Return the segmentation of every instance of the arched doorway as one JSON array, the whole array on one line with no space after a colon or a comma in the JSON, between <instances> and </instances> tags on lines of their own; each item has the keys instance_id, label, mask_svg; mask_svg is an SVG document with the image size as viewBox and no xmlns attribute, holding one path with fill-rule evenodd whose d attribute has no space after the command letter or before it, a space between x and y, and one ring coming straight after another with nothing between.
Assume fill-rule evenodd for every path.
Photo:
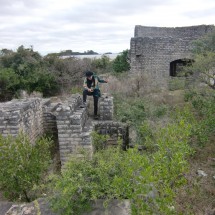
<instances>
[{"instance_id":1,"label":"arched doorway","mask_svg":"<svg viewBox=\"0 0 215 215\"><path fill-rule=\"evenodd\" d=\"M194 62L193 61L192 59L177 59L177 60L170 62L170 76L174 77L179 76L180 76L180 72L182 72L183 65L184 66L190 65Z\"/></svg>"}]
</instances>

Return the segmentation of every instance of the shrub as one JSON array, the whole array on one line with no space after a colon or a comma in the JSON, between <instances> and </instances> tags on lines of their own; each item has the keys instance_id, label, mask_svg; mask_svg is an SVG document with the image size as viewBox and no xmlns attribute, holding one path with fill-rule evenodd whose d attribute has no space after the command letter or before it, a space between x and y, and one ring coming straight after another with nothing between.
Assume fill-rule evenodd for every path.
<instances>
[{"instance_id":1,"label":"shrub","mask_svg":"<svg viewBox=\"0 0 215 215\"><path fill-rule=\"evenodd\" d=\"M143 214L176 214L173 208L175 194L174 189L185 182L183 175L188 166L186 158L193 152L188 144L192 128L192 125L186 120L186 116L192 117L187 113L180 113L177 118L176 122L158 130L154 135L155 141L157 145L157 151L149 155L140 153L137 148L131 149L124 151L120 150L120 147L116 148L109 148L97 151L91 159L88 155L82 159L73 157L66 165L61 176L53 176L51 189L52 193L51 201L53 209L59 213L65 215L80 214L84 211L89 209L91 202L97 199L104 199L107 204L110 199L130 199L132 206L132 214L138 215Z\"/></svg>"},{"instance_id":2,"label":"shrub","mask_svg":"<svg viewBox=\"0 0 215 215\"><path fill-rule=\"evenodd\" d=\"M113 62L113 69L116 73L120 73L125 72L130 70L130 65L128 61L128 52L129 52L128 50L124 50L121 54L117 56Z\"/></svg>"},{"instance_id":3,"label":"shrub","mask_svg":"<svg viewBox=\"0 0 215 215\"><path fill-rule=\"evenodd\" d=\"M48 166L50 161L50 153L49 149L50 145L50 139L44 138L40 138L33 146L25 135L21 134L15 138L11 136L5 137L0 136L0 188L3 192L6 198L13 200L17 200L17 199L27 201L31 200L30 194L34 185L38 185L41 181L41 177Z\"/></svg>"},{"instance_id":4,"label":"shrub","mask_svg":"<svg viewBox=\"0 0 215 215\"><path fill-rule=\"evenodd\" d=\"M201 89L195 90L195 89L186 93L186 100L190 102L192 105L197 118L197 122L193 128L193 137L198 145L203 146L207 141L210 136L211 135L215 133L215 94L214 90L205 90Z\"/></svg>"},{"instance_id":5,"label":"shrub","mask_svg":"<svg viewBox=\"0 0 215 215\"><path fill-rule=\"evenodd\" d=\"M17 89L19 89L20 82L19 79L18 75L14 73L12 69L0 69L0 101L7 101L12 99L15 94Z\"/></svg>"},{"instance_id":6,"label":"shrub","mask_svg":"<svg viewBox=\"0 0 215 215\"><path fill-rule=\"evenodd\" d=\"M130 124L134 126L134 125L138 125L144 120L146 116L145 111L145 106L144 101L140 98L122 98L115 96L114 104L115 106L115 117L119 120Z\"/></svg>"}]
</instances>

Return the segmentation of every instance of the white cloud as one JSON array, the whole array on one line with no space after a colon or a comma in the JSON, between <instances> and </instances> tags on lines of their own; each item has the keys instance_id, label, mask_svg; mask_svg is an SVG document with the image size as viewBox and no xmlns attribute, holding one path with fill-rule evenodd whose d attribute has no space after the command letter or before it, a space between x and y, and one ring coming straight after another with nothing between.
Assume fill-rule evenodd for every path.
<instances>
[{"instance_id":1,"label":"white cloud","mask_svg":"<svg viewBox=\"0 0 215 215\"><path fill-rule=\"evenodd\" d=\"M28 47L33 44L34 49L42 54L46 54L50 52L58 52L67 49L78 51L94 50L101 53L109 51L114 52L119 52L129 48L130 44L130 39L134 34L134 29L135 25L170 27L175 27L206 24L215 24L211 22L215 19L215 0L192 0L188 1L184 0L135 0L131 1L125 0L105 0L101 1L97 0L12 0L0 0L0 48L16 49L21 45Z\"/></svg>"}]
</instances>

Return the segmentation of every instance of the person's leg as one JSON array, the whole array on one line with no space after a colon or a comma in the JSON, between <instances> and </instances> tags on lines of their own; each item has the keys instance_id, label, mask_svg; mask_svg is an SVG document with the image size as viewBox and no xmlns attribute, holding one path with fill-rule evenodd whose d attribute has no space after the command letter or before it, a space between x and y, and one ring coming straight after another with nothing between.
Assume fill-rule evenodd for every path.
<instances>
[{"instance_id":1,"label":"person's leg","mask_svg":"<svg viewBox=\"0 0 215 215\"><path fill-rule=\"evenodd\" d=\"M87 95L92 95L92 93L85 89L84 91L83 89L83 102L80 106L80 108L85 108L86 106Z\"/></svg>"},{"instance_id":2,"label":"person's leg","mask_svg":"<svg viewBox=\"0 0 215 215\"><path fill-rule=\"evenodd\" d=\"M87 96L88 94L88 90L84 89L83 94L83 103L86 103Z\"/></svg>"},{"instance_id":3,"label":"person's leg","mask_svg":"<svg viewBox=\"0 0 215 215\"><path fill-rule=\"evenodd\" d=\"M94 116L97 116L98 112L98 98L99 100L98 96L93 95L94 101Z\"/></svg>"}]
</instances>

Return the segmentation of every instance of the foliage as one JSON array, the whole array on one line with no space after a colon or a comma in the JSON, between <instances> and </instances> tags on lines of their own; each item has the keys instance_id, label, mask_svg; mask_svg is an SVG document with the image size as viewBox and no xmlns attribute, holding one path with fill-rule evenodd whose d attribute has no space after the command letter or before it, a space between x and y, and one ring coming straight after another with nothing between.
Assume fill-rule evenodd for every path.
<instances>
[{"instance_id":1,"label":"foliage","mask_svg":"<svg viewBox=\"0 0 215 215\"><path fill-rule=\"evenodd\" d=\"M97 59L93 59L92 62L92 67L95 67L95 71L96 69L99 73L103 73L112 71L112 63L111 59L107 56L106 55L102 55L102 57Z\"/></svg>"},{"instance_id":2,"label":"foliage","mask_svg":"<svg viewBox=\"0 0 215 215\"><path fill-rule=\"evenodd\" d=\"M72 87L70 92L72 93L70 94L78 94L76 93L81 94L82 94L83 90L80 86L75 86L73 87Z\"/></svg>"},{"instance_id":3,"label":"foliage","mask_svg":"<svg viewBox=\"0 0 215 215\"><path fill-rule=\"evenodd\" d=\"M49 164L50 160L50 153L49 149L51 141L47 138L41 138L36 141L35 145L32 145L27 137L21 134L15 138L11 136L6 137L0 136L0 187L4 194L7 199L14 200L21 200L30 201L32 197L30 194L34 186L37 185L41 182L43 173L47 168Z\"/></svg>"},{"instance_id":4,"label":"foliage","mask_svg":"<svg viewBox=\"0 0 215 215\"><path fill-rule=\"evenodd\" d=\"M194 139L201 146L205 144L210 136L210 135L215 133L215 94L214 90L204 89L194 89L186 92L185 99L191 103L194 109L196 116L198 120L194 127L193 128L193 133Z\"/></svg>"},{"instance_id":5,"label":"foliage","mask_svg":"<svg viewBox=\"0 0 215 215\"><path fill-rule=\"evenodd\" d=\"M148 148L152 146L150 145L152 145L150 139L151 141L153 137L153 133L151 128L148 122L146 121L145 121L137 128L137 132L139 136L139 144L143 145L141 144L143 144ZM149 144L146 146L146 143L149 143L151 144Z\"/></svg>"},{"instance_id":6,"label":"foliage","mask_svg":"<svg viewBox=\"0 0 215 215\"><path fill-rule=\"evenodd\" d=\"M120 73L125 72L130 70L130 64L128 62L128 52L129 52L128 50L124 50L121 54L117 56L113 62L113 69L116 73Z\"/></svg>"},{"instance_id":7,"label":"foliage","mask_svg":"<svg viewBox=\"0 0 215 215\"><path fill-rule=\"evenodd\" d=\"M52 73L56 80L57 84L63 94L65 92L70 92L71 88L76 87L82 85L84 73L85 70L90 69L91 69L91 60L89 59L80 59L73 57L62 59L56 56L47 56L43 59L46 65L50 72L51 73Z\"/></svg>"},{"instance_id":8,"label":"foliage","mask_svg":"<svg viewBox=\"0 0 215 215\"><path fill-rule=\"evenodd\" d=\"M12 69L1 69L0 67L0 101L4 101L11 100L13 96L16 92L19 87L20 82L19 77L18 75L14 73Z\"/></svg>"},{"instance_id":9,"label":"foliage","mask_svg":"<svg viewBox=\"0 0 215 215\"><path fill-rule=\"evenodd\" d=\"M140 153L136 148L123 151L118 148L109 148L96 152L92 158L86 157L82 159L72 158L66 165L61 176L52 176L52 195L51 200L53 209L61 214L67 215L76 214L80 214L84 211L89 209L91 202L97 199L103 199L107 202L112 199L130 199L132 204L132 214L176 214L173 208L174 189L185 182L183 175L187 168L187 163L186 159L192 151L188 144L191 132L192 126L181 113L176 122L160 129L155 135L157 147L157 151L150 155Z\"/></svg>"},{"instance_id":10,"label":"foliage","mask_svg":"<svg viewBox=\"0 0 215 215\"><path fill-rule=\"evenodd\" d=\"M191 66L185 67L184 71L186 73L184 74L189 74L197 76L198 75L201 81L205 83L213 89L215 89L215 31L214 31L202 38L193 42L193 47L192 49L194 61Z\"/></svg>"},{"instance_id":11,"label":"foliage","mask_svg":"<svg viewBox=\"0 0 215 215\"><path fill-rule=\"evenodd\" d=\"M79 55L95 55L99 53L92 51L94 50L89 50L82 52L75 52L71 50L65 50L63 51L59 52L61 53L51 53L46 56L64 56Z\"/></svg>"},{"instance_id":12,"label":"foliage","mask_svg":"<svg viewBox=\"0 0 215 215\"><path fill-rule=\"evenodd\" d=\"M145 112L145 105L143 100L139 98L121 98L116 96L115 99L114 103L115 107L115 112L116 118L120 121L125 122L131 125L139 125L145 118L146 117Z\"/></svg>"},{"instance_id":13,"label":"foliage","mask_svg":"<svg viewBox=\"0 0 215 215\"><path fill-rule=\"evenodd\" d=\"M215 31L214 31L210 33L209 33L203 37L197 40L193 41L192 53L193 52L195 54L203 54L209 52L215 52Z\"/></svg>"},{"instance_id":14,"label":"foliage","mask_svg":"<svg viewBox=\"0 0 215 215\"><path fill-rule=\"evenodd\" d=\"M198 76L201 82L205 83L213 89L215 89L215 53L209 52L203 54L199 54L195 56L195 60L192 66L187 67L184 69L186 74L187 73L192 74Z\"/></svg>"},{"instance_id":15,"label":"foliage","mask_svg":"<svg viewBox=\"0 0 215 215\"><path fill-rule=\"evenodd\" d=\"M174 78L176 77L172 77L169 81L169 90L172 91L182 89L184 89L185 85L185 79L180 77Z\"/></svg>"},{"instance_id":16,"label":"foliage","mask_svg":"<svg viewBox=\"0 0 215 215\"><path fill-rule=\"evenodd\" d=\"M96 132L92 132L93 145L94 151L98 151L106 148L106 143L109 137L109 135L100 135Z\"/></svg>"},{"instance_id":17,"label":"foliage","mask_svg":"<svg viewBox=\"0 0 215 215\"><path fill-rule=\"evenodd\" d=\"M13 98L18 90L25 90L29 93L36 91L42 92L44 96L48 96L53 95L58 91L58 87L56 84L56 80L52 73L50 73L45 65L43 60L41 56L31 48L29 49L24 48L24 46L20 46L16 52L2 50L0 58L0 66L3 72L10 71L9 75L12 79L12 82L10 83L10 87L5 88L5 94L10 94ZM0 81L4 82L5 80L4 76L0 76ZM5 98L1 98L2 100Z\"/></svg>"}]
</instances>

